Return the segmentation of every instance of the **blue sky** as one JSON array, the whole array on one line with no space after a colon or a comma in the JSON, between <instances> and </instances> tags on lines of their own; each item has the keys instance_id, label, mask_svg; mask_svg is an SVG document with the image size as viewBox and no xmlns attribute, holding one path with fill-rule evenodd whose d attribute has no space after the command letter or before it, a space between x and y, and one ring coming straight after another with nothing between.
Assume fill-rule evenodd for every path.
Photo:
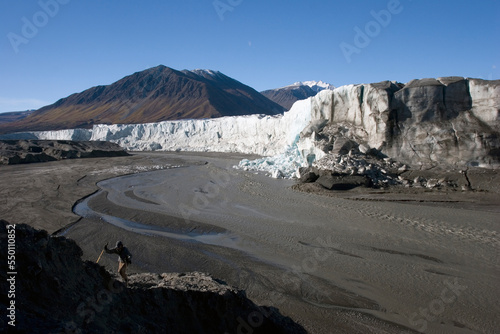
<instances>
[{"instance_id":1,"label":"blue sky","mask_svg":"<svg viewBox=\"0 0 500 334\"><path fill-rule=\"evenodd\" d=\"M336 86L392 80L406 82L412 79L453 75L491 79L500 79L500 1L426 0L337 1L329 0L153 0L149 1L117 0L64 0L16 1L1 0L0 5L0 112L37 108L96 85L109 84L127 75L161 64L180 70L200 68L218 70L260 91L306 80L323 80Z\"/></svg>"}]
</instances>

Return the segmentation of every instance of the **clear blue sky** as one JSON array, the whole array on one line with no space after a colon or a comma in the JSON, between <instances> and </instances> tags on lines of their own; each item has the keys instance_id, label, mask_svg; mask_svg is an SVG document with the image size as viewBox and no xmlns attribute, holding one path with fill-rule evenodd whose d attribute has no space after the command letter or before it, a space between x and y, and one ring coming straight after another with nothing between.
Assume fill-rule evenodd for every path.
<instances>
[{"instance_id":1,"label":"clear blue sky","mask_svg":"<svg viewBox=\"0 0 500 334\"><path fill-rule=\"evenodd\" d=\"M0 112L37 108L96 85L109 84L127 75L161 64L180 70L200 68L218 70L260 91L287 85L296 81L323 80L336 86L392 80L403 82L418 78L454 75L490 79L500 79L500 1L428 0L358 0L219 0L153 0L149 1L115 0L32 0L12 1L2 0L0 4Z\"/></svg>"}]
</instances>

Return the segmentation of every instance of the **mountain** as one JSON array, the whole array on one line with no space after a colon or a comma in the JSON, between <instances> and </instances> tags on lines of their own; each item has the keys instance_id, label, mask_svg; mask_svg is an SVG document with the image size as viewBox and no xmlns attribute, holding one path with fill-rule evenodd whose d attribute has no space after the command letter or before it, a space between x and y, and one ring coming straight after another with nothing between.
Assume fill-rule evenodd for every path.
<instances>
[{"instance_id":1,"label":"mountain","mask_svg":"<svg viewBox=\"0 0 500 334\"><path fill-rule=\"evenodd\" d=\"M27 110L29 111L24 111L10 112L0 113L0 124L5 123L9 123L21 120L22 119L33 113L33 110Z\"/></svg>"},{"instance_id":2,"label":"mountain","mask_svg":"<svg viewBox=\"0 0 500 334\"><path fill-rule=\"evenodd\" d=\"M290 86L307 86L317 93L318 93L323 90L334 90L335 88L333 85L326 83L322 81L306 81L302 82L297 82Z\"/></svg>"},{"instance_id":3,"label":"mountain","mask_svg":"<svg viewBox=\"0 0 500 334\"><path fill-rule=\"evenodd\" d=\"M260 114L275 115L283 112L284 108L268 99L253 89L217 71L206 70L180 71L161 65L125 77L118 81L109 85L93 87L82 92L73 94L39 110L18 121L0 125L0 133L65 129L70 128L90 128L95 124L124 124L157 122L167 120L211 118L252 114Z\"/></svg>"},{"instance_id":4,"label":"mountain","mask_svg":"<svg viewBox=\"0 0 500 334\"><path fill-rule=\"evenodd\" d=\"M296 101L305 99L309 97L314 96L319 92L326 89L331 90L335 88L333 85L328 84L321 81L318 82L314 81L307 81L303 82L297 82L291 85L280 88L267 90L260 93L265 96L269 99L285 108L286 110L290 110L292 106Z\"/></svg>"}]
</instances>

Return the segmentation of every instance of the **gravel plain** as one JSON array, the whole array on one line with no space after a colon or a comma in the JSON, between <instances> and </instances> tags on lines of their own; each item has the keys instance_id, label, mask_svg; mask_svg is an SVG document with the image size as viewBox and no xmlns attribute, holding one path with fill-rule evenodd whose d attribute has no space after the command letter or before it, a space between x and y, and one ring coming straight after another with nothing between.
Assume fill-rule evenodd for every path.
<instances>
[{"instance_id":1,"label":"gravel plain","mask_svg":"<svg viewBox=\"0 0 500 334\"><path fill-rule=\"evenodd\" d=\"M0 217L14 223L24 223L72 238L82 247L86 259L95 261L105 243L122 240L135 256L130 272L205 272L247 293L256 304L274 306L312 333L397 333L418 331L428 333L493 333L500 327L497 282L500 275L499 200L494 190L445 193L419 191L359 190L330 193L296 191L293 180L278 180L232 168L244 156L232 154L171 153L135 153L131 157L73 160L17 166L1 166ZM112 271L116 265L114 257L104 257L100 262ZM79 219L73 209L86 217Z\"/></svg>"}]
</instances>

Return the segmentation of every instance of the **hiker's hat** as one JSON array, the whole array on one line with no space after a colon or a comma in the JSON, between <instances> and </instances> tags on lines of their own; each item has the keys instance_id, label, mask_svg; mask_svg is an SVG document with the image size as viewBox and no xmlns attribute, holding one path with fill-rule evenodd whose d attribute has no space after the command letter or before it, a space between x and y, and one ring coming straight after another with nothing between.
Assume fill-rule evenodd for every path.
<instances>
[{"instance_id":1,"label":"hiker's hat","mask_svg":"<svg viewBox=\"0 0 500 334\"><path fill-rule=\"evenodd\" d=\"M122 241L117 241L116 246L117 247L122 247L123 245Z\"/></svg>"}]
</instances>

